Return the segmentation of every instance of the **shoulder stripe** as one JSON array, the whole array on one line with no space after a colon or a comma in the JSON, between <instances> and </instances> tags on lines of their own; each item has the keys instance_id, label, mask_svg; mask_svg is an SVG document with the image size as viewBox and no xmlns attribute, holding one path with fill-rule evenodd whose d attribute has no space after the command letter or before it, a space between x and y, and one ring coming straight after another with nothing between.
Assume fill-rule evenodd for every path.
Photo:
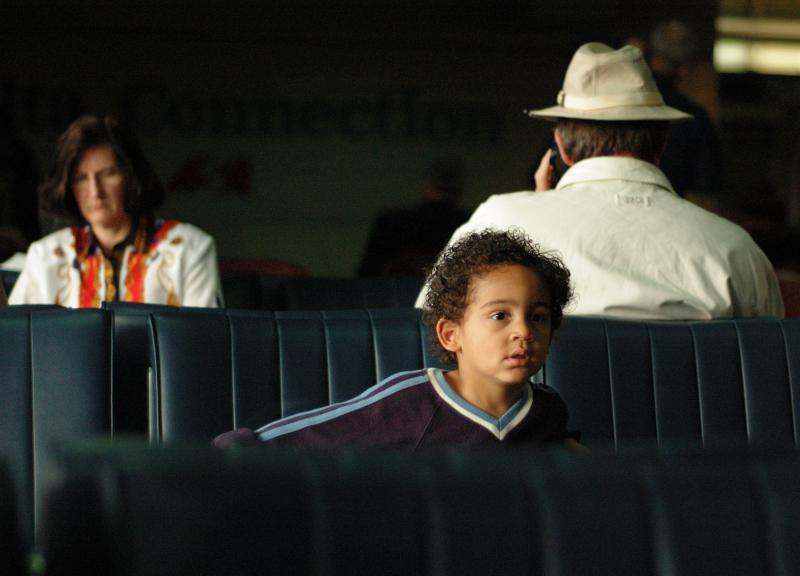
<instances>
[{"instance_id":1,"label":"shoulder stripe","mask_svg":"<svg viewBox=\"0 0 800 576\"><path fill-rule=\"evenodd\" d=\"M429 383L428 377L425 370L416 370L395 374L369 388L359 395L352 399L331 405L303 412L268 424L256 430L255 433L260 441L265 441L312 426L320 424L358 410L408 388Z\"/></svg>"},{"instance_id":2,"label":"shoulder stripe","mask_svg":"<svg viewBox=\"0 0 800 576\"><path fill-rule=\"evenodd\" d=\"M347 400L333 404L330 404L288 416L269 423L256 430L257 433L279 424L287 424L297 420L301 420L313 414L320 414L351 404L360 402L372 395L379 393L385 388L390 387L403 380L423 372L418 370L396 373L386 378L382 381L368 388L359 395Z\"/></svg>"}]
</instances>

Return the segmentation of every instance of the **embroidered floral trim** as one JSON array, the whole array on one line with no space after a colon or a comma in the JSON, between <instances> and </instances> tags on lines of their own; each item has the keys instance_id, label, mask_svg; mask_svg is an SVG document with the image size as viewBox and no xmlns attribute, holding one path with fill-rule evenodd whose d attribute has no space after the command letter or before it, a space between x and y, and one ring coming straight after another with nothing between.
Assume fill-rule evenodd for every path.
<instances>
[{"instance_id":1,"label":"embroidered floral trim","mask_svg":"<svg viewBox=\"0 0 800 576\"><path fill-rule=\"evenodd\" d=\"M101 273L103 268L101 258L96 255L85 257L80 269L81 277L80 307L85 308L95 308L100 306L100 299L99 292L102 285Z\"/></svg>"},{"instance_id":2,"label":"embroidered floral trim","mask_svg":"<svg viewBox=\"0 0 800 576\"><path fill-rule=\"evenodd\" d=\"M174 254L169 250L162 250L163 256L158 268L156 277L160 284L167 294L166 304L173 306L179 306L174 280L169 274L168 269L173 266L175 259ZM166 234L179 223L173 220L164 222L154 236L151 246L151 251L155 252L155 248L158 243L165 238ZM182 244L183 238L179 236L170 241L169 244L176 246Z\"/></svg>"},{"instance_id":3,"label":"embroidered floral trim","mask_svg":"<svg viewBox=\"0 0 800 576\"><path fill-rule=\"evenodd\" d=\"M57 279L58 283L56 291L55 304L60 305L69 305L68 299L71 292L72 280L71 273L71 266L66 262L59 264L57 270Z\"/></svg>"},{"instance_id":4,"label":"embroidered floral trim","mask_svg":"<svg viewBox=\"0 0 800 576\"><path fill-rule=\"evenodd\" d=\"M173 279L170 276L168 270L173 264L175 259L174 254L170 251L163 251L163 255L157 271L157 279L167 293L167 305L177 306L178 304L177 296Z\"/></svg>"},{"instance_id":5,"label":"embroidered floral trim","mask_svg":"<svg viewBox=\"0 0 800 576\"><path fill-rule=\"evenodd\" d=\"M162 242L167 235L179 222L173 220L162 221L147 244L147 220L142 216L132 245L125 248L125 254L122 259L125 267L124 286L120 298L128 302L145 302L145 280L149 266L161 255L161 260L156 271L156 278L167 294L166 304L178 306L177 293L174 280L170 277L169 268L174 264L175 256L170 250L161 251ZM89 227L72 229L76 256L74 265L80 276L80 286L79 303L80 307L99 307L102 299L109 301L117 298L113 264L96 246L90 255L92 243ZM59 281L57 303L64 303L70 291L71 279L69 266L65 263L58 273ZM182 236L170 240L169 245L178 246L184 242ZM59 255L57 247L55 255L63 257L63 249Z\"/></svg>"},{"instance_id":6,"label":"embroidered floral trim","mask_svg":"<svg viewBox=\"0 0 800 576\"><path fill-rule=\"evenodd\" d=\"M134 242L133 250L128 254L125 278L125 287L124 300L130 302L144 302L144 281L150 257L150 255L145 253L147 230L147 224L143 217L140 222Z\"/></svg>"}]
</instances>

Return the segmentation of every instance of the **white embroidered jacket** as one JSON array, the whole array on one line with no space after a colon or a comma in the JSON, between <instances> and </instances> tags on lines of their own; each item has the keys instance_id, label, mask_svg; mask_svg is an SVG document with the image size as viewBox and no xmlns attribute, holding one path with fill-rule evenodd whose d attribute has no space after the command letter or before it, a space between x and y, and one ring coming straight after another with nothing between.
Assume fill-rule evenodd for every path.
<instances>
[{"instance_id":1,"label":"white embroidered jacket","mask_svg":"<svg viewBox=\"0 0 800 576\"><path fill-rule=\"evenodd\" d=\"M63 228L30 245L27 255L25 265L8 299L9 304L58 304L69 307L99 307L102 301L116 299L118 289L118 300L185 306L217 307L222 301L215 245L212 237L193 225L171 220L157 220L151 230L137 232L136 238L124 246L116 278L112 263L94 243L88 227Z\"/></svg>"}]
</instances>

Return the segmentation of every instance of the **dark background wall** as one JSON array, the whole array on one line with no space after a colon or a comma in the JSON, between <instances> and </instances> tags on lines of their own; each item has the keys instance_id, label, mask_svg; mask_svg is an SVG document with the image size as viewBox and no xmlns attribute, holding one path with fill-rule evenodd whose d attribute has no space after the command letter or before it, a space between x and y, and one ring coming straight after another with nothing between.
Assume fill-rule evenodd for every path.
<instances>
[{"instance_id":1,"label":"dark background wall","mask_svg":"<svg viewBox=\"0 0 800 576\"><path fill-rule=\"evenodd\" d=\"M539 157L549 137L549 125L524 118L522 109L552 104L572 53L584 41L601 40L618 46L631 35L645 36L654 23L671 16L685 19L700 34L703 53L710 59L717 5L711 0L659 3L617 0L537 2L515 0L431 1L260 2L203 0L189 4L165 2L39 2L6 0L0 7L0 104L38 159L42 172L50 169L56 135L80 112L114 113L133 126L170 191L162 214L194 222L216 236L221 257L276 258L300 264L316 274L347 275L355 270L372 217L381 208L416 202L426 161L438 155L462 156L467 166L467 188L463 203L473 208L490 194L528 188L528 169Z\"/></svg>"}]
</instances>

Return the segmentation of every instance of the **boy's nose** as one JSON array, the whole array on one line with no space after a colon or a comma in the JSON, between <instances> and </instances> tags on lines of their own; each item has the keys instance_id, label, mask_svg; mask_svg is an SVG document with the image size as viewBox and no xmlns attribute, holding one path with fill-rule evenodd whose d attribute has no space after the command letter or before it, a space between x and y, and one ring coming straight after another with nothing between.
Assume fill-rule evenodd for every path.
<instances>
[{"instance_id":1,"label":"boy's nose","mask_svg":"<svg viewBox=\"0 0 800 576\"><path fill-rule=\"evenodd\" d=\"M523 321L518 321L514 327L513 334L514 339L529 340L533 339L534 335L534 331L533 330L527 321L521 320Z\"/></svg>"}]
</instances>

